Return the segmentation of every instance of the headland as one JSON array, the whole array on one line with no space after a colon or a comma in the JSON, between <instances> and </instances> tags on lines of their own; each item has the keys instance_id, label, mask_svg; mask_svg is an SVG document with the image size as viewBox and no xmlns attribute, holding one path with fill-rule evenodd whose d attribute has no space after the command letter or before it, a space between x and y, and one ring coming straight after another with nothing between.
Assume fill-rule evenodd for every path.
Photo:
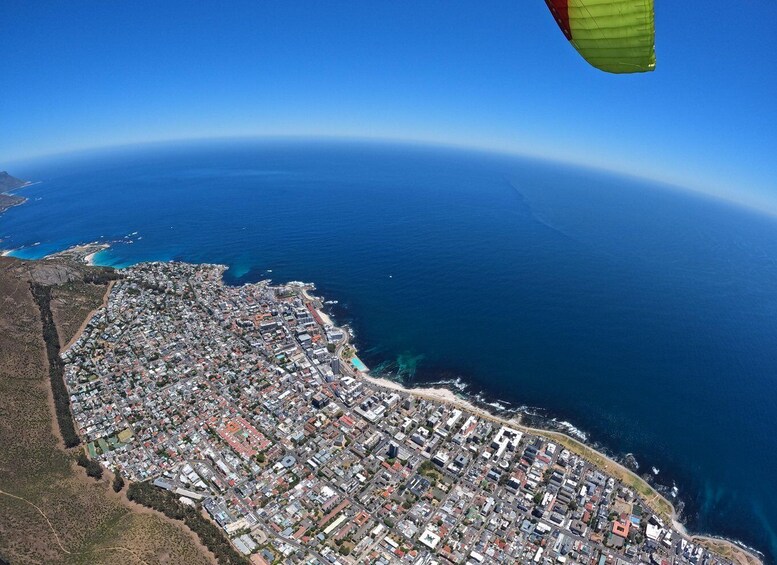
<instances>
[{"instance_id":1,"label":"headland","mask_svg":"<svg viewBox=\"0 0 777 565\"><path fill-rule=\"evenodd\" d=\"M25 187L33 183L22 180L9 175L6 171L0 171L0 214L12 207L23 204L27 199L17 195L11 194L11 191Z\"/></svg>"}]
</instances>

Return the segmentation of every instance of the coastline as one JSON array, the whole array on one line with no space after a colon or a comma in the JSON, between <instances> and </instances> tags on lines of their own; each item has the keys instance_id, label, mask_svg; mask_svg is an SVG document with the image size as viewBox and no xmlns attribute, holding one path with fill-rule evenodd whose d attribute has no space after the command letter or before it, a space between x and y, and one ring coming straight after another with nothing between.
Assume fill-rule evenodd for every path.
<instances>
[{"instance_id":1,"label":"coastline","mask_svg":"<svg viewBox=\"0 0 777 565\"><path fill-rule=\"evenodd\" d=\"M513 427L525 433L552 438L569 450L584 458L637 491L646 503L663 519L688 540L716 552L740 565L764 565L763 554L739 541L707 534L691 534L681 521L673 503L644 479L612 457L566 432L523 425L520 413L510 417L503 417L485 408L476 405L473 399L462 393L443 387L409 387L400 382L353 369L353 374L377 387L387 389L423 399L451 405L496 423ZM350 341L350 332L346 331L346 338L341 347L348 345L355 353L359 351ZM305 296L315 301L323 303L323 298L310 296L306 291ZM317 307L317 313L322 314L321 309Z\"/></svg>"},{"instance_id":2,"label":"coastline","mask_svg":"<svg viewBox=\"0 0 777 565\"><path fill-rule=\"evenodd\" d=\"M641 477L610 456L565 432L528 426L522 423L520 413L508 418L476 405L473 399L445 387L408 387L402 383L352 368L349 359L345 360L350 372L357 378L361 378L377 387L391 390L423 399L451 405L496 423L514 427L526 433L553 439L566 448L606 471L629 487L634 488L648 505L663 519L688 540L720 554L738 565L763 565L765 561L759 551L738 541L707 534L691 534L680 521L674 504ZM355 355L359 350L351 341L351 330L346 326L339 325L323 310L324 298L312 295L309 291L315 290L315 284L298 283L303 296L309 300L324 323L343 329L345 336L338 349L341 354L348 346ZM93 242L88 244L73 247L46 257L67 257L94 266L94 256L111 246L107 243ZM72 340L77 339L84 329L84 325Z\"/></svg>"},{"instance_id":3,"label":"coastline","mask_svg":"<svg viewBox=\"0 0 777 565\"><path fill-rule=\"evenodd\" d=\"M91 266L98 266L95 259L99 253L111 247L110 243L103 243L96 241L85 244L73 246L60 252L48 255L43 259L54 258L65 258Z\"/></svg>"},{"instance_id":4,"label":"coastline","mask_svg":"<svg viewBox=\"0 0 777 565\"><path fill-rule=\"evenodd\" d=\"M111 246L108 244L104 244L101 249L92 252L86 255L83 260L87 265L92 266L96 266L95 257L101 252L109 248Z\"/></svg>"},{"instance_id":5,"label":"coastline","mask_svg":"<svg viewBox=\"0 0 777 565\"><path fill-rule=\"evenodd\" d=\"M4 257L9 256L27 260L45 260L55 258L66 259L92 266L102 266L97 263L96 256L112 246L108 243L94 242L73 246L61 251L48 254L42 257L31 259L23 257L16 257L14 253L37 246L41 242L37 242L31 246L13 249L8 249L0 250L0 256Z\"/></svg>"},{"instance_id":6,"label":"coastline","mask_svg":"<svg viewBox=\"0 0 777 565\"><path fill-rule=\"evenodd\" d=\"M7 192L3 192L5 193L0 193L0 214L5 212L14 207L23 205L29 200L28 198L14 195Z\"/></svg>"},{"instance_id":7,"label":"coastline","mask_svg":"<svg viewBox=\"0 0 777 565\"><path fill-rule=\"evenodd\" d=\"M427 386L409 387L404 384L385 377L371 375L369 369L359 370L352 365L349 358L343 357L343 352L349 349L353 356L357 356L358 348L352 341L351 329L347 326L338 325L322 310L325 303L324 297L311 295L309 291L316 289L313 283L300 283L304 297L310 301L319 317L344 331L344 338L338 347L338 351L348 369L349 374L365 380L374 386L457 407L498 424L513 427L525 433L552 438L566 448L599 467L639 493L643 500L667 523L689 541L705 547L725 557L738 565L764 565L764 555L759 551L739 541L715 535L690 533L682 522L674 505L668 498L640 476L610 455L588 444L584 434L579 438L566 431L547 429L522 424L522 412L509 417L501 416L488 409L495 407L484 402L486 408L476 405L479 399L443 386ZM571 424L567 423L570 430L578 430Z\"/></svg>"},{"instance_id":8,"label":"coastline","mask_svg":"<svg viewBox=\"0 0 777 565\"><path fill-rule=\"evenodd\" d=\"M357 376L376 386L424 399L451 405L496 423L514 427L523 432L552 438L567 448L605 470L639 492L647 504L653 506L653 510L669 523L687 539L721 554L734 562L743 565L764 564L763 558L752 549L737 541L710 535L689 533L684 524L680 523L674 504L635 473L614 459L564 432L532 427L522 424L520 416L509 418L504 418L476 405L472 401L462 397L447 388L425 387L408 387L395 381L359 372Z\"/></svg>"},{"instance_id":9,"label":"coastline","mask_svg":"<svg viewBox=\"0 0 777 565\"><path fill-rule=\"evenodd\" d=\"M14 193L39 183L40 181L33 182L29 181L24 181L24 184L5 190L0 190L0 214L2 214L10 209L14 207L23 205L30 200L26 197L18 195Z\"/></svg>"}]
</instances>

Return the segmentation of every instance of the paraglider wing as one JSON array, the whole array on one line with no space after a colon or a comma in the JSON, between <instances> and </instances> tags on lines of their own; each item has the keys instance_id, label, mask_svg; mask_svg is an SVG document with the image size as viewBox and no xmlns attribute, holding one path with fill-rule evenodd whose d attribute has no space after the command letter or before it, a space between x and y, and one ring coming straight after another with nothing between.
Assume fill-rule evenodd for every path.
<instances>
[{"instance_id":1,"label":"paraglider wing","mask_svg":"<svg viewBox=\"0 0 777 565\"><path fill-rule=\"evenodd\" d=\"M655 67L655 57L654 40L655 35L654 14L654 0L545 0L553 16L564 34L580 54L594 67L612 73L631 73L652 71Z\"/></svg>"}]
</instances>

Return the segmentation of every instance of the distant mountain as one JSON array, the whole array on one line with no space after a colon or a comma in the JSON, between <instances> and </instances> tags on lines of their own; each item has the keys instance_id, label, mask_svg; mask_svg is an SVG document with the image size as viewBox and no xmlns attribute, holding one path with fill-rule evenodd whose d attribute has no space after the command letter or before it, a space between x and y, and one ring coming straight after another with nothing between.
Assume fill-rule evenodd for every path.
<instances>
[{"instance_id":1,"label":"distant mountain","mask_svg":"<svg viewBox=\"0 0 777 565\"><path fill-rule=\"evenodd\" d=\"M0 192L3 192L19 188L29 184L29 181L25 181L12 176L5 171L1 171L0 174Z\"/></svg>"}]
</instances>

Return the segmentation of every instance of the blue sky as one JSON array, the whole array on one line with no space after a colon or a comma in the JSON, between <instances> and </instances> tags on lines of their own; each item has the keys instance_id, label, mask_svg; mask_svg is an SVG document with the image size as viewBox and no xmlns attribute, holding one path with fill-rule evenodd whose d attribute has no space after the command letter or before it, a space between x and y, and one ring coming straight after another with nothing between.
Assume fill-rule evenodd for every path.
<instances>
[{"instance_id":1,"label":"blue sky","mask_svg":"<svg viewBox=\"0 0 777 565\"><path fill-rule=\"evenodd\" d=\"M4 0L0 5L0 169L12 167L14 161L40 155L108 145L170 139L246 135L323 135L412 139L515 151L600 166L665 180L750 203L777 206L777 1L770 0L709 0L703 3L657 0L657 71L646 75L612 76L592 69L580 59L556 27L542 0L259 1L93 1Z\"/></svg>"}]
</instances>

